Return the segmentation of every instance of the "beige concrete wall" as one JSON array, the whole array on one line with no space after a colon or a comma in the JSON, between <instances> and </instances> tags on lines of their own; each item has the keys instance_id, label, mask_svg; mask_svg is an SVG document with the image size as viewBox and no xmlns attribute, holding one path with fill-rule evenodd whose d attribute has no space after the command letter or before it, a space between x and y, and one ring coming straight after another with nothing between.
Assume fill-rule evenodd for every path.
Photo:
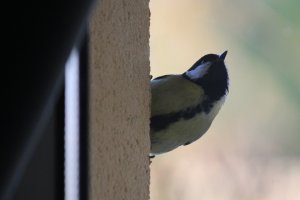
<instances>
[{"instance_id":1,"label":"beige concrete wall","mask_svg":"<svg viewBox=\"0 0 300 200\"><path fill-rule=\"evenodd\" d=\"M150 99L149 88L149 16L148 0L100 0L93 14L90 23L90 126L91 130L90 137L90 199L113 200L144 200L149 199L149 164L148 155L150 147L149 130L149 103Z\"/></svg>"}]
</instances>

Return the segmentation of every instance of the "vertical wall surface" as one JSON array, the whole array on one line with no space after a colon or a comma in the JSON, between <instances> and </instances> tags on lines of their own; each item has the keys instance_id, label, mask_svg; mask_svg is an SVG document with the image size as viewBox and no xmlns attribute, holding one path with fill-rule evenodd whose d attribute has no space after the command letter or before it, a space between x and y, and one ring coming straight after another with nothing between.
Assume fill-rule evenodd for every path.
<instances>
[{"instance_id":1,"label":"vertical wall surface","mask_svg":"<svg viewBox=\"0 0 300 200\"><path fill-rule=\"evenodd\" d=\"M149 162L148 155L150 147L149 130L149 105L150 101L149 80L149 20L150 14L148 4L148 0L100 0L97 5L90 20L90 155L90 199L113 200L123 199L126 200L144 200L149 199Z\"/></svg>"}]
</instances>

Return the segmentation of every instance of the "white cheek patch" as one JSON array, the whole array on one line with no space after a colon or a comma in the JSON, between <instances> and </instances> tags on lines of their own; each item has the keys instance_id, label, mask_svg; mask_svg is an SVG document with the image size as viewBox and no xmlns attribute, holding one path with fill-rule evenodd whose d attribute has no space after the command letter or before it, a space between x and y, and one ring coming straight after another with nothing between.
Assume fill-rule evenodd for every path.
<instances>
[{"instance_id":1,"label":"white cheek patch","mask_svg":"<svg viewBox=\"0 0 300 200\"><path fill-rule=\"evenodd\" d=\"M198 66L194 69L190 71L187 71L186 74L190 79L198 79L202 77L206 74L208 70L211 65L211 62L207 62L203 63Z\"/></svg>"}]
</instances>

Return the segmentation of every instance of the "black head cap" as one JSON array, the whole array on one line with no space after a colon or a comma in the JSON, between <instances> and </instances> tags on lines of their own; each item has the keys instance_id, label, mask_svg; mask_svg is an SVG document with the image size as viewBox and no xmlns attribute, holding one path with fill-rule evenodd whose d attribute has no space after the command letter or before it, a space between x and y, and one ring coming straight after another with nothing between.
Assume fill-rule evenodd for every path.
<instances>
[{"instance_id":1,"label":"black head cap","mask_svg":"<svg viewBox=\"0 0 300 200\"><path fill-rule=\"evenodd\" d=\"M200 58L188 71L190 71L195 69L202 64L207 63L205 62L210 62L211 64L207 71L203 76L198 79L191 80L186 74L185 72L183 75L184 77L201 86L208 97L210 99L214 101L214 100L218 100L225 95L228 91L228 75L226 67L224 61L227 54L227 51L226 51L220 55L214 54L208 54Z\"/></svg>"},{"instance_id":2,"label":"black head cap","mask_svg":"<svg viewBox=\"0 0 300 200\"><path fill-rule=\"evenodd\" d=\"M208 54L202 57L196 62L194 63L190 69L187 70L189 71L194 70L196 68L201 64L207 62L211 62L213 63L219 61L223 61L223 63L227 54L227 51L226 51L224 52L220 55L214 54Z\"/></svg>"}]
</instances>

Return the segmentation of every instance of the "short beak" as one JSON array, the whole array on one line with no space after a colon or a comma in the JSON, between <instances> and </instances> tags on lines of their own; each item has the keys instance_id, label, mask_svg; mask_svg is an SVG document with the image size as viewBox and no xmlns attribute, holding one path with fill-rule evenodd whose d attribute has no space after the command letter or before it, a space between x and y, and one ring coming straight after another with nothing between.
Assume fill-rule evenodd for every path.
<instances>
[{"instance_id":1,"label":"short beak","mask_svg":"<svg viewBox=\"0 0 300 200\"><path fill-rule=\"evenodd\" d=\"M227 54L227 51L226 51L220 55L219 58L224 61Z\"/></svg>"}]
</instances>

